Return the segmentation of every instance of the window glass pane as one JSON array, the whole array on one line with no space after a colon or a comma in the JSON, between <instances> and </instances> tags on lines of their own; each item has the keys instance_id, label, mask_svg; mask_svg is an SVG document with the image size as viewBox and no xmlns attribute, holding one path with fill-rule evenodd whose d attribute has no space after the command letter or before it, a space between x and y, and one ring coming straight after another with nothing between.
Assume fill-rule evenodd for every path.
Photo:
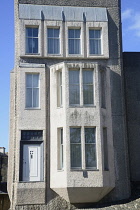
<instances>
[{"instance_id":1,"label":"window glass pane","mask_svg":"<svg viewBox=\"0 0 140 210\"><path fill-rule=\"evenodd\" d=\"M101 36L101 31L99 30L94 30L94 38L100 38Z\"/></svg>"},{"instance_id":2,"label":"window glass pane","mask_svg":"<svg viewBox=\"0 0 140 210\"><path fill-rule=\"evenodd\" d=\"M74 54L80 54L80 40L78 39L77 38L74 42Z\"/></svg>"},{"instance_id":3,"label":"window glass pane","mask_svg":"<svg viewBox=\"0 0 140 210\"><path fill-rule=\"evenodd\" d=\"M71 166L72 168L77 167L81 167L81 145L79 144L71 144Z\"/></svg>"},{"instance_id":4,"label":"window glass pane","mask_svg":"<svg viewBox=\"0 0 140 210\"><path fill-rule=\"evenodd\" d=\"M49 54L53 54L53 39L48 39L48 52Z\"/></svg>"},{"instance_id":5,"label":"window glass pane","mask_svg":"<svg viewBox=\"0 0 140 210\"><path fill-rule=\"evenodd\" d=\"M38 37L38 28L34 28L32 29L33 31L33 37Z\"/></svg>"},{"instance_id":6,"label":"window glass pane","mask_svg":"<svg viewBox=\"0 0 140 210\"><path fill-rule=\"evenodd\" d=\"M70 128L70 142L73 143L81 143L81 129L79 128Z\"/></svg>"},{"instance_id":7,"label":"window glass pane","mask_svg":"<svg viewBox=\"0 0 140 210\"><path fill-rule=\"evenodd\" d=\"M79 70L69 70L69 84L79 84Z\"/></svg>"},{"instance_id":8,"label":"window glass pane","mask_svg":"<svg viewBox=\"0 0 140 210\"><path fill-rule=\"evenodd\" d=\"M39 87L39 74L33 74L33 87Z\"/></svg>"},{"instance_id":9,"label":"window glass pane","mask_svg":"<svg viewBox=\"0 0 140 210\"><path fill-rule=\"evenodd\" d=\"M80 29L75 29L74 32L75 32L74 37L76 38L80 38Z\"/></svg>"},{"instance_id":10,"label":"window glass pane","mask_svg":"<svg viewBox=\"0 0 140 210\"><path fill-rule=\"evenodd\" d=\"M32 38L27 38L26 41L26 53L32 53Z\"/></svg>"},{"instance_id":11,"label":"window glass pane","mask_svg":"<svg viewBox=\"0 0 140 210\"><path fill-rule=\"evenodd\" d=\"M54 38L59 38L59 29L54 29Z\"/></svg>"},{"instance_id":12,"label":"window glass pane","mask_svg":"<svg viewBox=\"0 0 140 210\"><path fill-rule=\"evenodd\" d=\"M68 45L69 49L69 54L80 54L80 49L81 51L80 46L80 29L69 29L68 32L68 39L69 37L68 43L69 47Z\"/></svg>"},{"instance_id":13,"label":"window glass pane","mask_svg":"<svg viewBox=\"0 0 140 210\"><path fill-rule=\"evenodd\" d=\"M69 54L74 54L74 40L73 39L69 39Z\"/></svg>"},{"instance_id":14,"label":"window glass pane","mask_svg":"<svg viewBox=\"0 0 140 210\"><path fill-rule=\"evenodd\" d=\"M85 143L95 143L95 128L85 128Z\"/></svg>"},{"instance_id":15,"label":"window glass pane","mask_svg":"<svg viewBox=\"0 0 140 210\"><path fill-rule=\"evenodd\" d=\"M38 53L38 28L26 28L26 53Z\"/></svg>"},{"instance_id":16,"label":"window glass pane","mask_svg":"<svg viewBox=\"0 0 140 210\"><path fill-rule=\"evenodd\" d=\"M26 28L26 37L32 37L32 28Z\"/></svg>"},{"instance_id":17,"label":"window glass pane","mask_svg":"<svg viewBox=\"0 0 140 210\"><path fill-rule=\"evenodd\" d=\"M74 38L74 29L69 29L68 32L68 37L70 38Z\"/></svg>"},{"instance_id":18,"label":"window glass pane","mask_svg":"<svg viewBox=\"0 0 140 210\"><path fill-rule=\"evenodd\" d=\"M96 167L96 146L93 144L86 144L85 147L85 152L86 164L86 168L91 167Z\"/></svg>"},{"instance_id":19,"label":"window glass pane","mask_svg":"<svg viewBox=\"0 0 140 210\"><path fill-rule=\"evenodd\" d=\"M89 38L100 38L101 36L101 31L100 30L96 30L92 29L94 30L89 30Z\"/></svg>"},{"instance_id":20,"label":"window glass pane","mask_svg":"<svg viewBox=\"0 0 140 210\"><path fill-rule=\"evenodd\" d=\"M59 51L60 48L59 43L59 39L54 39L53 48L54 46L54 52L52 53L57 54L61 53Z\"/></svg>"},{"instance_id":21,"label":"window glass pane","mask_svg":"<svg viewBox=\"0 0 140 210\"><path fill-rule=\"evenodd\" d=\"M37 38L33 38L32 41L32 47L33 49L32 53L38 53L38 39Z\"/></svg>"},{"instance_id":22,"label":"window glass pane","mask_svg":"<svg viewBox=\"0 0 140 210\"><path fill-rule=\"evenodd\" d=\"M101 40L90 40L90 54L101 54Z\"/></svg>"},{"instance_id":23,"label":"window glass pane","mask_svg":"<svg viewBox=\"0 0 140 210\"><path fill-rule=\"evenodd\" d=\"M86 104L93 104L94 103L93 98L93 85L83 85L83 101L84 99L83 103Z\"/></svg>"},{"instance_id":24,"label":"window glass pane","mask_svg":"<svg viewBox=\"0 0 140 210\"><path fill-rule=\"evenodd\" d=\"M93 84L93 71L89 70L83 70L83 83L86 84Z\"/></svg>"},{"instance_id":25,"label":"window glass pane","mask_svg":"<svg viewBox=\"0 0 140 210\"><path fill-rule=\"evenodd\" d=\"M52 38L53 36L53 28L49 28L48 27L47 32L48 37Z\"/></svg>"},{"instance_id":26,"label":"window glass pane","mask_svg":"<svg viewBox=\"0 0 140 210\"><path fill-rule=\"evenodd\" d=\"M69 103L72 104L80 104L80 92L79 77L79 70L70 70L69 73Z\"/></svg>"},{"instance_id":27,"label":"window glass pane","mask_svg":"<svg viewBox=\"0 0 140 210\"><path fill-rule=\"evenodd\" d=\"M90 49L90 54L101 54L101 30L89 30L89 42L90 48L89 51Z\"/></svg>"},{"instance_id":28,"label":"window glass pane","mask_svg":"<svg viewBox=\"0 0 140 210\"><path fill-rule=\"evenodd\" d=\"M26 87L32 87L32 74L26 74Z\"/></svg>"},{"instance_id":29,"label":"window glass pane","mask_svg":"<svg viewBox=\"0 0 140 210\"><path fill-rule=\"evenodd\" d=\"M32 107L32 89L31 88L27 88L26 91L26 107Z\"/></svg>"},{"instance_id":30,"label":"window glass pane","mask_svg":"<svg viewBox=\"0 0 140 210\"><path fill-rule=\"evenodd\" d=\"M38 88L34 88L33 91L33 107L39 107L39 89Z\"/></svg>"},{"instance_id":31,"label":"window glass pane","mask_svg":"<svg viewBox=\"0 0 140 210\"><path fill-rule=\"evenodd\" d=\"M89 70L83 70L83 103L86 104L92 104L94 103L93 98L93 71Z\"/></svg>"},{"instance_id":32,"label":"window glass pane","mask_svg":"<svg viewBox=\"0 0 140 210\"><path fill-rule=\"evenodd\" d=\"M78 85L70 85L69 90L69 103L72 104L80 104L80 90Z\"/></svg>"},{"instance_id":33,"label":"window glass pane","mask_svg":"<svg viewBox=\"0 0 140 210\"><path fill-rule=\"evenodd\" d=\"M48 30L48 53L51 54L59 54L60 52L60 45L59 32L60 30L59 29L49 28L48 28L47 32Z\"/></svg>"},{"instance_id":34,"label":"window glass pane","mask_svg":"<svg viewBox=\"0 0 140 210\"><path fill-rule=\"evenodd\" d=\"M108 148L107 135L107 128L103 128L103 138L104 152L104 170L108 170L109 169L108 162Z\"/></svg>"}]
</instances>

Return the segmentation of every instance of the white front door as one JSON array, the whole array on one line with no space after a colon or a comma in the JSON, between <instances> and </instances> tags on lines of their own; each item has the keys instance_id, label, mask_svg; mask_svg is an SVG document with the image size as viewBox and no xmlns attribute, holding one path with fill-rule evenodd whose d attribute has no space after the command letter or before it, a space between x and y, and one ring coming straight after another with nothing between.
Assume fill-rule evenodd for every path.
<instances>
[{"instance_id":1,"label":"white front door","mask_svg":"<svg viewBox=\"0 0 140 210\"><path fill-rule=\"evenodd\" d=\"M40 181L41 177L41 172L40 168L41 166L40 162L41 164L40 151L40 145L36 145L32 144L33 145L28 144L24 144L26 145L23 145L23 174L22 178L23 176L23 181Z\"/></svg>"}]
</instances>

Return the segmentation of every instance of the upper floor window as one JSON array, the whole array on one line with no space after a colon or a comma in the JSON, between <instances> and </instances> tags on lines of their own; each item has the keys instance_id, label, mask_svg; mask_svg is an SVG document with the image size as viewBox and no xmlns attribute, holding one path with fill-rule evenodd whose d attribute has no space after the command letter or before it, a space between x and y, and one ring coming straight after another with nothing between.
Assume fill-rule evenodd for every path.
<instances>
[{"instance_id":1,"label":"upper floor window","mask_svg":"<svg viewBox=\"0 0 140 210\"><path fill-rule=\"evenodd\" d=\"M60 54L60 37L59 39L60 35L60 31L59 28L48 28L47 31L47 37L48 43L47 41L48 45L48 54Z\"/></svg>"},{"instance_id":2,"label":"upper floor window","mask_svg":"<svg viewBox=\"0 0 140 210\"><path fill-rule=\"evenodd\" d=\"M69 54L81 54L80 37L81 30L79 29L68 29L68 50Z\"/></svg>"},{"instance_id":3,"label":"upper floor window","mask_svg":"<svg viewBox=\"0 0 140 210\"><path fill-rule=\"evenodd\" d=\"M63 103L63 98L62 83L62 71L58 71L57 74L57 105L58 107L62 107Z\"/></svg>"},{"instance_id":4,"label":"upper floor window","mask_svg":"<svg viewBox=\"0 0 140 210\"><path fill-rule=\"evenodd\" d=\"M28 74L27 72L26 77L26 108L39 108L39 74Z\"/></svg>"},{"instance_id":5,"label":"upper floor window","mask_svg":"<svg viewBox=\"0 0 140 210\"><path fill-rule=\"evenodd\" d=\"M69 104L72 105L93 105L94 103L94 92L93 75L93 70L84 69L82 70L71 70L70 68L69 73ZM82 71L81 73L79 72Z\"/></svg>"},{"instance_id":6,"label":"upper floor window","mask_svg":"<svg viewBox=\"0 0 140 210\"><path fill-rule=\"evenodd\" d=\"M38 28L28 27L26 29L26 53L33 54L38 53Z\"/></svg>"},{"instance_id":7,"label":"upper floor window","mask_svg":"<svg viewBox=\"0 0 140 210\"><path fill-rule=\"evenodd\" d=\"M79 70L70 70L69 73L69 104L72 105L79 105L80 103L80 84L79 80L80 82L79 78L80 72Z\"/></svg>"},{"instance_id":8,"label":"upper floor window","mask_svg":"<svg viewBox=\"0 0 140 210\"><path fill-rule=\"evenodd\" d=\"M93 104L93 70L83 70L83 104L87 105L89 104Z\"/></svg>"},{"instance_id":9,"label":"upper floor window","mask_svg":"<svg viewBox=\"0 0 140 210\"><path fill-rule=\"evenodd\" d=\"M101 55L101 30L93 29L89 29L89 49L90 55Z\"/></svg>"}]
</instances>

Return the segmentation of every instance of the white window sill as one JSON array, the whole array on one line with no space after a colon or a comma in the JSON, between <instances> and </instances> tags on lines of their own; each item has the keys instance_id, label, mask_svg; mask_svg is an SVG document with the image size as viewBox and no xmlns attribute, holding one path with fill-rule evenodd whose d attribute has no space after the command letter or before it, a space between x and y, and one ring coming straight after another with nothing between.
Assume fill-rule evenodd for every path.
<instances>
[{"instance_id":1,"label":"white window sill","mask_svg":"<svg viewBox=\"0 0 140 210\"><path fill-rule=\"evenodd\" d=\"M25 108L25 110L41 110L41 108Z\"/></svg>"},{"instance_id":2,"label":"white window sill","mask_svg":"<svg viewBox=\"0 0 140 210\"><path fill-rule=\"evenodd\" d=\"M96 108L96 106L94 105L69 105L69 108Z\"/></svg>"}]
</instances>

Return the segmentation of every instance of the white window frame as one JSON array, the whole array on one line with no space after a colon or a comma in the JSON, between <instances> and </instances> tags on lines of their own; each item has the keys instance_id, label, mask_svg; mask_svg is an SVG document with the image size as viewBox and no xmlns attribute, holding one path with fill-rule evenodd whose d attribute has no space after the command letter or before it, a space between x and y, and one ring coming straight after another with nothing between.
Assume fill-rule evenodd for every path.
<instances>
[{"instance_id":1,"label":"white window frame","mask_svg":"<svg viewBox=\"0 0 140 210\"><path fill-rule=\"evenodd\" d=\"M46 32L47 35L47 51L49 55L60 55L60 28L58 27L47 27L47 34ZM59 42L59 53L50 53L49 51L49 47L48 46L49 46L48 42L49 44L49 39L55 40L56 38ZM55 38L56 37L48 37L48 30L50 29L54 29L52 30L59 29L59 36Z\"/></svg>"},{"instance_id":2,"label":"white window frame","mask_svg":"<svg viewBox=\"0 0 140 210\"><path fill-rule=\"evenodd\" d=\"M40 73L36 73L38 72L34 73L30 72L32 73L27 73L26 71L25 76L25 108L28 109L40 109ZM39 102L38 100L38 106L36 107L33 106L33 92L34 88L37 88L39 92L39 96L38 98ZM32 106L30 106L30 107L26 105L27 103L26 99L27 101L27 90L28 88L32 89ZM38 87L33 87L33 75L38 75L39 76L39 80L38 83L39 83ZM27 75L32 75L32 87L27 87L26 80Z\"/></svg>"},{"instance_id":3,"label":"white window frame","mask_svg":"<svg viewBox=\"0 0 140 210\"><path fill-rule=\"evenodd\" d=\"M109 57L109 47L108 30L108 23L107 21L105 22L87 22L86 25L86 39L87 53L87 57L93 59L108 59ZM90 29L97 30L101 30L101 54L90 54L89 37L89 31Z\"/></svg>"},{"instance_id":4,"label":"white window frame","mask_svg":"<svg viewBox=\"0 0 140 210\"><path fill-rule=\"evenodd\" d=\"M80 91L79 95L80 99L80 103L78 104L70 104L70 100L69 102L69 106L71 107L76 106L82 106L86 107L91 106L95 106L95 91L94 93L95 87L95 75L94 77L95 73L95 69L91 68L81 68L75 69L69 68L68 70L68 74L69 76L69 71L73 70L77 71L76 70L78 71L79 69L79 87ZM92 82L93 90L93 104L84 104L84 90L83 85L84 87L83 80L83 71L87 71L85 70L89 71L93 71L93 84ZM70 90L70 83L69 85L69 92ZM70 97L70 92L69 94L69 99Z\"/></svg>"},{"instance_id":5,"label":"white window frame","mask_svg":"<svg viewBox=\"0 0 140 210\"><path fill-rule=\"evenodd\" d=\"M97 140L96 134L97 136L96 131L96 127L78 127L72 126L69 128L69 132L70 132L71 127L72 128L73 128L77 129L76 128L80 129L80 135L81 133L80 139L81 137L81 142L76 144L81 145L81 167L72 167L71 162L71 144L74 144L70 141L70 165L71 170L97 170L97 149L96 138ZM90 143L95 145L96 162L96 166L94 167L86 167L86 153L85 155L86 150L85 147L86 149L85 134L85 129L88 128L94 128L95 130L95 143ZM70 138L70 134L69 134L69 138Z\"/></svg>"},{"instance_id":6,"label":"white window frame","mask_svg":"<svg viewBox=\"0 0 140 210\"><path fill-rule=\"evenodd\" d=\"M81 28L68 28L68 51L69 55L81 55ZM75 41L78 40L79 42L79 50L78 48L79 53L70 53L69 45L69 41L71 40ZM79 30L80 34L80 36L78 38L74 37L69 37L69 30L73 30L75 35L75 30ZM74 50L75 52L75 48L76 48L74 44Z\"/></svg>"},{"instance_id":7,"label":"white window frame","mask_svg":"<svg viewBox=\"0 0 140 210\"><path fill-rule=\"evenodd\" d=\"M63 49L64 45L62 44L64 44L63 39L64 41L63 34L63 25L62 21L48 21L48 20L46 21L45 19L44 24L44 47L45 45L44 50L44 56L47 57L63 57ZM48 51L48 44L47 29L50 28L55 28L53 29L57 28L58 29L59 27L59 39L60 47L59 51L60 50L59 54L49 54Z\"/></svg>"},{"instance_id":8,"label":"white window frame","mask_svg":"<svg viewBox=\"0 0 140 210\"><path fill-rule=\"evenodd\" d=\"M80 58L84 57L84 32L85 34L84 29L83 22L65 22L65 35L66 51L66 57L70 57L68 58L75 57L82 57ZM80 50L81 48L80 54L69 54L69 43L68 36L69 38L68 34L68 30L71 29L80 29Z\"/></svg>"},{"instance_id":9,"label":"white window frame","mask_svg":"<svg viewBox=\"0 0 140 210\"><path fill-rule=\"evenodd\" d=\"M64 137L63 132L63 128L59 128L57 129L58 139L58 150L57 148L58 155L57 153L58 161L58 170L63 170L64 166L64 140L63 135Z\"/></svg>"},{"instance_id":10,"label":"white window frame","mask_svg":"<svg viewBox=\"0 0 140 210\"><path fill-rule=\"evenodd\" d=\"M100 31L100 37L99 38L95 38L94 36L94 38L90 38L90 32L89 35L89 53L92 57L92 55L95 56L97 55L98 56L102 55L102 29L98 28L100 29L96 28L97 29L93 28L89 28L89 33L90 31L90 30L95 31ZM100 41L100 49L101 53L91 53L90 50L91 52L90 47L90 41L92 40L96 41L94 40L99 41Z\"/></svg>"},{"instance_id":11,"label":"white window frame","mask_svg":"<svg viewBox=\"0 0 140 210\"><path fill-rule=\"evenodd\" d=\"M41 21L39 20L22 20L22 24L19 26L21 26L20 29L20 33L19 40L22 46L21 48L20 46L20 56L33 57L38 57L42 56L42 51L43 51L41 43L42 43L42 35L41 37L42 32L42 28ZM38 28L38 53L26 53L26 28Z\"/></svg>"},{"instance_id":12,"label":"white window frame","mask_svg":"<svg viewBox=\"0 0 140 210\"><path fill-rule=\"evenodd\" d=\"M38 54L39 48L39 29L37 25L37 27L33 26L35 27L30 26L26 26L25 33L25 40L26 38L25 45L26 43L25 49L25 53L28 54ZM36 39L37 41L37 48L38 46L37 52L31 52L27 52L27 40L30 40L28 39L33 39L31 40ZM33 36L33 33L31 37L27 36L26 31L27 33L27 29L33 29L31 30L36 29L38 30L38 35L37 36ZM32 51L33 51L33 47L32 46Z\"/></svg>"},{"instance_id":13,"label":"white window frame","mask_svg":"<svg viewBox=\"0 0 140 210\"><path fill-rule=\"evenodd\" d=\"M58 70L60 71L57 71L57 106L59 107L63 107L63 92L62 77L62 70Z\"/></svg>"}]
</instances>

